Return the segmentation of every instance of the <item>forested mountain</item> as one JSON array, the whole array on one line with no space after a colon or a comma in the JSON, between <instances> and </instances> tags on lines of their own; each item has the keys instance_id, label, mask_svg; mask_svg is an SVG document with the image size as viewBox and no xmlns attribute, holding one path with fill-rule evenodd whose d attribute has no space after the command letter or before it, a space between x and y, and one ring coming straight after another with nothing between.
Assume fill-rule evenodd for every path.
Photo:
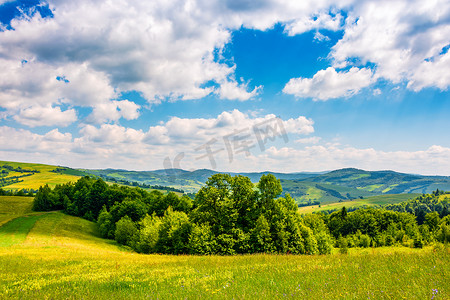
<instances>
[{"instance_id":1,"label":"forested mountain","mask_svg":"<svg viewBox=\"0 0 450 300\"><path fill-rule=\"evenodd\" d=\"M192 171L188 171L179 169L175 169L148 171L132 171L117 169L101 169L97 170L83 169L82 171L102 178L109 181L122 181L135 182L140 184L159 185L170 186L184 190L186 192L196 192L202 187L208 178L215 174L219 174L221 172L205 169L201 169ZM262 175L272 174L280 179L293 180L305 179L322 174L323 173L312 173L308 172L298 173L282 173L270 172L265 172L238 173L228 172L226 173L232 176L240 175L248 177L253 182L258 182Z\"/></svg>"},{"instance_id":2,"label":"forested mountain","mask_svg":"<svg viewBox=\"0 0 450 300\"><path fill-rule=\"evenodd\" d=\"M310 178L304 181L321 183L325 183L355 188L377 193L386 194L415 193L430 193L436 189L445 190L450 190L450 177L446 176L428 176L408 174L391 171L367 171L351 168L347 168L333 171Z\"/></svg>"},{"instance_id":3,"label":"forested mountain","mask_svg":"<svg viewBox=\"0 0 450 300\"><path fill-rule=\"evenodd\" d=\"M436 189L445 190L450 190L450 177L442 176L428 176L407 174L390 171L368 171L350 168L328 172L314 173L270 173L281 180L284 192L289 192L298 203L318 202L325 203L337 202L383 194L420 193L430 193ZM86 170L84 172L101 177L109 181L123 181L134 182L142 184L170 186L192 193L197 192L204 184L209 177L220 172L204 169L189 171L178 169L147 171L133 171L108 169L102 170ZM227 173L232 176L239 175L246 176L253 182L258 182L261 176L271 172L253 172L251 173Z\"/></svg>"},{"instance_id":4,"label":"forested mountain","mask_svg":"<svg viewBox=\"0 0 450 300\"><path fill-rule=\"evenodd\" d=\"M400 173L392 171L368 171L350 168L326 172L313 173L309 172L291 173L270 173L282 181L283 193L289 193L300 206L315 204L320 205L352 201L349 207L359 205L354 201L362 198L366 199L378 195L389 195L411 193L430 193L436 190L450 190L450 177L442 176L428 176ZM164 192L171 191L193 195L204 186L207 179L218 172L213 170L203 169L192 171L177 169L146 171L133 171L117 169L102 169L98 170L82 169L74 169L66 167L2 161L0 165L0 187L9 192L16 192L23 189L29 189L36 190L40 186L48 184L52 187L58 184L76 180L82 176L89 175L99 177L108 182L131 186L139 186L148 190L157 189ZM247 177L254 183L258 182L262 176L271 172L245 172L243 173L227 173L231 176L241 175Z\"/></svg>"}]
</instances>

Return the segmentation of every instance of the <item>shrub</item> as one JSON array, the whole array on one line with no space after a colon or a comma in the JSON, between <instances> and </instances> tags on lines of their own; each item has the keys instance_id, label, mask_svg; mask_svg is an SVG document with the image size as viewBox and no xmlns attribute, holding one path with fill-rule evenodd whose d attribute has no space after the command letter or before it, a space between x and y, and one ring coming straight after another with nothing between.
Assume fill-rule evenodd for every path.
<instances>
[{"instance_id":1,"label":"shrub","mask_svg":"<svg viewBox=\"0 0 450 300\"><path fill-rule=\"evenodd\" d=\"M135 246L136 239L138 238L138 230L135 224L131 219L130 217L126 216L122 218L116 223L115 238L115 239L118 243L132 247Z\"/></svg>"}]
</instances>

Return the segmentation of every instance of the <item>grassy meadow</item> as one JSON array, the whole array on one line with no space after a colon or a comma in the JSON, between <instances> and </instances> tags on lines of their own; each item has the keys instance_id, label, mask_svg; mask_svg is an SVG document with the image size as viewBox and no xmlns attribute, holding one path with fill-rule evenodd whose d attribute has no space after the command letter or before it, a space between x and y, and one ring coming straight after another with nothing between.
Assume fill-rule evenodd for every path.
<instances>
[{"instance_id":1,"label":"grassy meadow","mask_svg":"<svg viewBox=\"0 0 450 300\"><path fill-rule=\"evenodd\" d=\"M396 204L407 200L412 199L420 195L421 194L389 194L387 195L381 195L373 196L362 199L357 199L349 201L337 202L330 203L318 205L307 206L299 208L300 213L309 213L323 211L334 210L338 210L345 206L347 209L353 207L370 206L374 206L390 204Z\"/></svg>"},{"instance_id":2,"label":"grassy meadow","mask_svg":"<svg viewBox=\"0 0 450 300\"><path fill-rule=\"evenodd\" d=\"M0 166L8 165L14 168L18 168L19 167L25 170L34 170L39 171L39 173L35 173L29 176L23 176L27 174L11 171L6 178L15 176L19 176L20 182L13 183L5 186L3 188L8 190L37 189L41 186L48 184L52 188L58 184L63 184L69 182L73 182L77 181L81 177L77 175L67 174L63 172L57 173L53 171L58 167L49 165L42 164L28 163L13 162L5 161L0 161Z\"/></svg>"},{"instance_id":3,"label":"grassy meadow","mask_svg":"<svg viewBox=\"0 0 450 300\"><path fill-rule=\"evenodd\" d=\"M12 219L19 217L23 215L32 213L32 207L33 197L4 196L0 196L0 226Z\"/></svg>"},{"instance_id":4,"label":"grassy meadow","mask_svg":"<svg viewBox=\"0 0 450 300\"><path fill-rule=\"evenodd\" d=\"M290 298L363 299L450 299L450 253L448 248L431 246L420 250L401 247L358 249L351 249L348 255L336 253L323 256L270 255L206 256L143 255L134 253L110 240L101 239L98 234L96 224L89 221L55 212L30 214L28 209L14 207L13 197L0 197L0 203L5 207L9 206L13 212L10 216L13 220L0 226L0 299L58 299L62 298L79 299L182 299L229 299L233 298L246 299L266 298L275 299Z\"/></svg>"}]
</instances>

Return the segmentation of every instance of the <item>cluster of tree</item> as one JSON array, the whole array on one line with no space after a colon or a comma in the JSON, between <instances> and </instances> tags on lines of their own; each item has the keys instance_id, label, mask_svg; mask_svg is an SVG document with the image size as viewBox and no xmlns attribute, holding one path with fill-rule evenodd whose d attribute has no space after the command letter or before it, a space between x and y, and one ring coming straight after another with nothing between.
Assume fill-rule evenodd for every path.
<instances>
[{"instance_id":1,"label":"cluster of tree","mask_svg":"<svg viewBox=\"0 0 450 300\"><path fill-rule=\"evenodd\" d=\"M401 244L405 246L421 247L426 244L436 241L446 243L450 241L450 215L440 218L437 212L426 213L423 224L419 224L415 215L407 212L390 211L382 208L373 208L359 209L350 213L344 208L329 215L322 214L320 215L327 226L335 241L335 246L340 248L353 247L370 247L391 246L395 244Z\"/></svg>"},{"instance_id":2,"label":"cluster of tree","mask_svg":"<svg viewBox=\"0 0 450 300\"><path fill-rule=\"evenodd\" d=\"M381 208L368 208L349 212L345 209L328 214L316 214L300 215L295 201L287 193L281 198L282 190L280 182L272 175L263 175L255 187L248 177L223 174L215 174L208 179L205 186L200 189L193 199L185 195L180 197L172 191L165 195L158 191L148 192L137 187L120 186L116 184L108 185L101 179L86 177L80 178L77 182L57 186L52 190L47 186L41 187L36 195L33 210L63 210L69 214L79 216L98 223L100 232L103 237L113 239L142 253L195 254L227 254L265 252L267 253L322 254L330 253L333 245L342 249L350 247L371 247L388 246L396 244L408 246L419 247L434 241L446 242L450 241L450 216L441 216L437 211L427 212L422 223L418 222L417 216L409 212L388 210ZM423 203L441 195L440 192L430 196L424 195Z\"/></svg>"},{"instance_id":3,"label":"cluster of tree","mask_svg":"<svg viewBox=\"0 0 450 300\"><path fill-rule=\"evenodd\" d=\"M415 215L417 219L419 225L423 224L425 220L425 215L431 212L437 212L441 218L442 218L450 214L450 192L439 191L438 189L431 194L424 194L413 199L396 204L391 204L384 206L385 209L390 210L401 212L407 212Z\"/></svg>"},{"instance_id":4,"label":"cluster of tree","mask_svg":"<svg viewBox=\"0 0 450 300\"><path fill-rule=\"evenodd\" d=\"M19 179L26 176L30 176L33 174L24 174L26 175L19 176L15 176L5 177L0 177L0 187L2 187L10 185L16 183L23 182L23 179Z\"/></svg>"},{"instance_id":5,"label":"cluster of tree","mask_svg":"<svg viewBox=\"0 0 450 300\"><path fill-rule=\"evenodd\" d=\"M175 192L181 193L185 193L185 191L181 189L176 188L168 186L154 185L146 185L148 186L147 188L163 190Z\"/></svg>"},{"instance_id":6,"label":"cluster of tree","mask_svg":"<svg viewBox=\"0 0 450 300\"><path fill-rule=\"evenodd\" d=\"M32 189L23 189L14 191L12 190L5 190L1 188L0 189L0 196L26 196L33 197L34 195L37 191Z\"/></svg>"},{"instance_id":7,"label":"cluster of tree","mask_svg":"<svg viewBox=\"0 0 450 300\"><path fill-rule=\"evenodd\" d=\"M81 178L75 183L68 183L56 186L53 190L47 185L39 188L34 201L33 209L37 211L62 210L67 213L72 215L79 216L92 221L97 220L99 214L103 207L109 210L117 209L119 205L125 206L129 205L130 215L133 210L136 215L143 210L143 214L156 212L162 215L169 206L176 207L176 209L186 209L192 201L189 197L179 197L174 193L170 193L165 195L158 191L147 192L137 187L120 186L116 184L110 185L106 184L102 179L97 179L86 176Z\"/></svg>"},{"instance_id":8,"label":"cluster of tree","mask_svg":"<svg viewBox=\"0 0 450 300\"><path fill-rule=\"evenodd\" d=\"M320 205L320 201L316 200L314 200L314 201L310 199L306 202L302 202L298 203L298 207L310 206L315 205Z\"/></svg>"},{"instance_id":9,"label":"cluster of tree","mask_svg":"<svg viewBox=\"0 0 450 300\"><path fill-rule=\"evenodd\" d=\"M23 169L19 166L16 168L12 167L14 166L6 165L4 165L0 167L1 168L6 170L2 170L3 173L5 173L4 171L8 172L9 171L14 172L25 173L30 173L35 174L33 173L38 173L41 171L35 170L31 170ZM8 171L6 171L7 169Z\"/></svg>"},{"instance_id":10,"label":"cluster of tree","mask_svg":"<svg viewBox=\"0 0 450 300\"><path fill-rule=\"evenodd\" d=\"M256 187L248 177L222 174L214 174L196 195L194 200L186 196L179 196L171 192L165 195L157 191L147 192L141 189L115 185L108 186L103 180L84 177L75 182L56 186L53 191L47 186L41 187L35 197L34 210L63 210L67 213L98 221L100 232L103 237L114 239L118 242L131 247L141 253L155 253L226 254L264 252L277 253L330 253L332 245L332 240L322 219L318 216L314 228L308 227L299 214L295 201L288 195L279 197L282 191L280 182L272 175L263 175Z\"/></svg>"},{"instance_id":11,"label":"cluster of tree","mask_svg":"<svg viewBox=\"0 0 450 300\"><path fill-rule=\"evenodd\" d=\"M135 181L131 182L127 180L121 179L117 179L113 177L104 175L99 175L99 177L105 180L110 182L117 183L129 186L138 187L145 189L155 189L181 193L183 194L184 190L173 187L167 186L155 185L151 185L143 183L140 183Z\"/></svg>"}]
</instances>

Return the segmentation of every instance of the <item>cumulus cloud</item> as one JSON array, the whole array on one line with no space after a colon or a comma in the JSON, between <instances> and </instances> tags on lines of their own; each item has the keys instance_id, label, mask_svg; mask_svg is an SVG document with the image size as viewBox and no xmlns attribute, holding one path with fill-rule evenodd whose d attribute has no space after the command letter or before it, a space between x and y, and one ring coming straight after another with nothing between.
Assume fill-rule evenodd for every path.
<instances>
[{"instance_id":1,"label":"cumulus cloud","mask_svg":"<svg viewBox=\"0 0 450 300\"><path fill-rule=\"evenodd\" d=\"M269 114L262 117L252 117L235 109L230 112L223 112L215 118L211 118L207 119L203 118L185 119L176 117L172 117L169 121L161 125L150 127L148 134L150 139L155 139L159 141L165 140L168 143L179 143L182 141L187 145L193 146L195 145L199 146L213 139L221 140L225 137L236 132L240 132L245 135L252 134L255 127L269 125L274 127L280 125L277 129L277 134L282 134L281 129L288 134L309 134L314 132L313 121L302 116L285 120L278 119L275 115ZM280 120L283 124L277 124Z\"/></svg>"},{"instance_id":2,"label":"cumulus cloud","mask_svg":"<svg viewBox=\"0 0 450 300\"><path fill-rule=\"evenodd\" d=\"M230 40L230 31L210 12L203 10L203 3L175 1L170 3L154 1L145 3L137 1L114 2L82 0L76 3L69 1L50 1L49 5L54 13L52 18L43 18L38 14L26 19L13 19L11 25L15 30L0 32L0 54L10 62L35 61L39 70L44 69L54 77L64 75L69 81L65 89L75 94L74 101L85 103L89 100L77 96L78 90L88 90L90 95L98 88L106 91L107 95L97 95L95 102L101 101L98 96L105 96L110 100L112 87L118 91L138 90L150 101L157 102L164 98L177 99L185 99L200 98L212 92L218 92L223 99L229 96L240 99L249 98L256 93L244 93L245 85L235 83L232 77L235 67L215 62L213 53ZM73 65L82 66L96 77L82 76L78 77L74 74L69 74ZM27 82L35 78L28 70L22 69L16 73L19 80ZM211 80L224 85L223 89L215 90L201 85ZM108 87L96 84L97 77L101 79ZM43 86L41 91L49 93L52 88ZM227 93L234 84L235 92ZM58 98L52 96L53 102Z\"/></svg>"},{"instance_id":3,"label":"cumulus cloud","mask_svg":"<svg viewBox=\"0 0 450 300\"><path fill-rule=\"evenodd\" d=\"M70 133L63 133L55 129L43 135L33 133L27 130L10 128L5 126L0 127L0 156L19 161L30 161L30 154L33 158L31 161L58 164L62 158L69 165L76 167L101 168L107 167L146 170L163 168L163 162L167 158L172 161L180 153L184 154L179 166L185 169L212 168L204 148L197 150L192 146L198 146L201 141L194 141L187 139L179 143L166 128L167 124L152 128L146 132L123 127L115 124L105 124L99 127L88 125L80 130L80 137L72 137ZM248 156L243 152L234 151L230 161L229 153L220 138L221 131L218 131L217 144L210 144L219 171L247 171L268 170L281 172L322 171L354 166L369 170L392 170L410 173L418 173L432 175L449 175L450 163L450 148L434 145L419 151L383 151L370 148L357 148L350 146L335 144L314 144L316 139L310 138L311 145L294 149L293 144L283 144L279 146L271 144L263 151L257 147L252 148ZM162 144L151 143L147 138L157 131L161 131L170 139ZM203 127L207 124L195 119L185 123L193 122L193 127ZM215 132L213 124L208 131ZM172 147L167 147L168 141Z\"/></svg>"},{"instance_id":4,"label":"cumulus cloud","mask_svg":"<svg viewBox=\"0 0 450 300\"><path fill-rule=\"evenodd\" d=\"M349 12L344 29L344 36L333 48L330 56L334 61L334 67L342 67L354 64L354 58L358 58L363 64L368 62L376 64L376 75L396 83L406 81L411 89L418 91L426 87L435 87L445 90L450 84L450 78L447 72L448 68L449 54L442 51L450 42L450 3L444 0L438 1L411 1L399 0L395 1L358 1Z\"/></svg>"},{"instance_id":5,"label":"cumulus cloud","mask_svg":"<svg viewBox=\"0 0 450 300\"><path fill-rule=\"evenodd\" d=\"M88 124L79 129L78 136L74 137L69 133L63 133L56 129L50 131L43 135L35 134L26 130L18 130L8 127L1 127L0 153L8 153L11 158L16 157L15 151L30 153L40 152L40 155L54 159L63 149L69 162L81 160L90 164L84 167L100 167L104 166L126 168L153 169L162 168L165 157L174 157L180 152L186 153L186 162L194 163L185 167L211 167L208 159L197 162L197 158L202 156L205 151L205 145L209 145L215 151L220 150L217 159L218 163L229 162L231 150L236 157L247 157L248 151L257 152L263 151L259 144L261 142L268 147L277 142L289 142L283 139L288 135L306 135L314 132L313 121L302 116L285 120L282 120L271 114L258 117L253 117L238 110L224 112L213 118L183 118L173 117L169 120L158 125L150 127L147 131L124 127L117 124L104 124L97 126ZM255 128L260 129L259 141L255 132ZM51 145L57 145L58 149L53 149ZM6 143L9 138L13 143Z\"/></svg>"},{"instance_id":6,"label":"cumulus cloud","mask_svg":"<svg viewBox=\"0 0 450 300\"><path fill-rule=\"evenodd\" d=\"M62 67L56 67L34 60L20 62L0 58L1 67L0 74L0 107L6 108L8 115L13 115L16 121L31 127L40 126L66 126L77 120L76 113L73 108L62 112L58 105L65 104L83 106L92 106L101 105L109 102L115 95L114 91L105 75L91 69L85 64L70 63Z\"/></svg>"},{"instance_id":7,"label":"cumulus cloud","mask_svg":"<svg viewBox=\"0 0 450 300\"><path fill-rule=\"evenodd\" d=\"M302 170L318 171L338 169L353 166L368 170L392 170L409 173L419 173L427 175L449 175L448 170L450 166L450 148L434 145L424 150L414 151L382 151L371 148L359 149L351 146L331 145L316 145L298 149L287 147L278 148L274 147L269 148L262 156L259 160L270 165L274 165L277 163L284 163L288 158L290 163L285 165L285 169L294 172L300 165Z\"/></svg>"},{"instance_id":8,"label":"cumulus cloud","mask_svg":"<svg viewBox=\"0 0 450 300\"><path fill-rule=\"evenodd\" d=\"M89 116L88 121L94 123L101 123L109 121L116 121L123 117L124 119L131 120L139 118L140 112L139 114L140 105L128 100L122 100L120 101L114 100L101 103L97 104L94 108L93 113Z\"/></svg>"},{"instance_id":9,"label":"cumulus cloud","mask_svg":"<svg viewBox=\"0 0 450 300\"><path fill-rule=\"evenodd\" d=\"M44 107L36 106L31 106L31 107L20 110L18 114L14 116L14 120L30 127L43 126L60 126L64 127L74 122L77 118L76 113L74 109L70 109L62 111L60 107L56 107L48 106Z\"/></svg>"},{"instance_id":10,"label":"cumulus cloud","mask_svg":"<svg viewBox=\"0 0 450 300\"><path fill-rule=\"evenodd\" d=\"M301 18L292 22L287 24L285 28L288 34L292 36L298 34L304 33L314 29L326 29L336 31L342 28L343 22L343 16L339 13L332 15L327 12L322 12L312 16L308 18Z\"/></svg>"},{"instance_id":11,"label":"cumulus cloud","mask_svg":"<svg viewBox=\"0 0 450 300\"><path fill-rule=\"evenodd\" d=\"M282 91L287 94L292 94L298 97L303 97L312 98L316 100L326 100L341 97L347 97L358 93L361 89L370 85L373 81L373 75L371 70L367 68L363 68L359 69L354 67L347 71L337 72L334 68L330 67L317 73L311 78L294 78L289 81Z\"/></svg>"},{"instance_id":12,"label":"cumulus cloud","mask_svg":"<svg viewBox=\"0 0 450 300\"><path fill-rule=\"evenodd\" d=\"M368 62L376 64L376 76L396 82L407 80L409 88L417 91L430 86L447 89L450 83L448 71L449 52L442 51L450 42L450 4L444 0L430 2L398 0L394 1L354 1L350 0L328 1L202 1L156 1L146 2L130 0L117 2L84 0L76 1L56 0L48 2L53 15L44 19L39 13L11 20L12 30L0 31L0 88L1 106L11 114L36 104L42 107L58 105L61 101L76 106L91 106L99 115L109 101L115 101L119 92L137 90L150 102L198 99L213 93L223 99L248 100L258 95L262 87L249 87L245 80L235 80L235 66L218 62L214 53L220 52L231 39L231 32L242 27L266 30L278 23L283 24L288 35L295 35L314 30L316 40L327 40L320 30L344 31L344 36L333 48L329 56L335 69L350 67L357 61L361 61L360 72L364 70L361 66ZM368 82L366 76L362 82L351 82L355 85L338 90L332 85L330 94L307 92L309 83L303 78L292 81L292 92L301 96L305 94L323 100L331 97L352 95ZM333 74L330 69L319 71L316 78L327 75L321 82L328 82ZM342 79L345 73L338 72ZM296 89L294 83L301 85ZM109 103L110 108L116 103Z\"/></svg>"},{"instance_id":13,"label":"cumulus cloud","mask_svg":"<svg viewBox=\"0 0 450 300\"><path fill-rule=\"evenodd\" d=\"M251 92L246 91L248 90L247 84L239 84L235 81L228 81L220 85L219 94L221 99L228 99L244 101L249 99L255 97L258 93L261 90L262 86L255 87Z\"/></svg>"},{"instance_id":14,"label":"cumulus cloud","mask_svg":"<svg viewBox=\"0 0 450 300\"><path fill-rule=\"evenodd\" d=\"M317 31L314 36L314 40L319 41L317 42L330 41L330 38L329 37L322 34L318 31Z\"/></svg>"}]
</instances>

